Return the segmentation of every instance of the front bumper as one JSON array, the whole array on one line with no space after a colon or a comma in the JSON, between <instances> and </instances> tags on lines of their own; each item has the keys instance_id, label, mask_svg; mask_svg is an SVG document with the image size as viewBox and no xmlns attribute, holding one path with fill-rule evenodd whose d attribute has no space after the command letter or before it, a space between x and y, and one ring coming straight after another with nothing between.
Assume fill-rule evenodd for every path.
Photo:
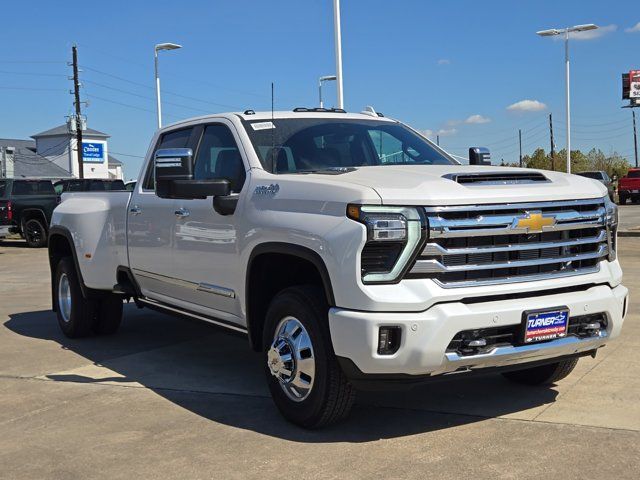
<instances>
[{"instance_id":1,"label":"front bumper","mask_svg":"<svg viewBox=\"0 0 640 480\"><path fill-rule=\"evenodd\" d=\"M412 313L404 312L399 313L365 312L333 308L329 311L329 325L335 355L348 359L364 375L440 375L455 372L481 369L491 367L504 367L574 355L595 350L620 334L629 290L622 285L612 288L607 285L599 285L582 291L505 300L473 303L453 302L438 304L425 311ZM571 336L537 344L498 347L486 353L464 356L445 351L455 335L460 331L515 325L520 324L523 311L568 306L571 316L599 313L606 313L608 326L596 336L583 339ZM378 334L380 326L398 326L402 330L400 347L394 355L381 355L377 354Z\"/></svg>"}]
</instances>

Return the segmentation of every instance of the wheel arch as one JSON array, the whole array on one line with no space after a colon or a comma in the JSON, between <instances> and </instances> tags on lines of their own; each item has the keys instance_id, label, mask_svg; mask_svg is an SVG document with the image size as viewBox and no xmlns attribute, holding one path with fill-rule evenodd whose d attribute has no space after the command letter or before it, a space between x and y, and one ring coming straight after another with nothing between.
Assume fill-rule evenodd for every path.
<instances>
[{"instance_id":1,"label":"wheel arch","mask_svg":"<svg viewBox=\"0 0 640 480\"><path fill-rule=\"evenodd\" d=\"M85 297L93 296L99 292L86 286L84 282L71 232L67 228L60 226L53 226L49 228L48 239L48 252L51 277L52 293L52 309L56 311L56 305L53 296L56 269L59 262L62 258L69 256L71 257L79 279L81 291Z\"/></svg>"},{"instance_id":2,"label":"wheel arch","mask_svg":"<svg viewBox=\"0 0 640 480\"><path fill-rule=\"evenodd\" d=\"M251 347L258 352L262 346L262 330L264 323L264 318L271 299L280 291L290 286L304 284L316 284L322 288L326 297L327 305L335 306L335 299L330 277L324 261L318 253L306 247L300 245L282 242L268 242L257 245L251 252L247 266L245 289L245 309L248 334Z\"/></svg>"},{"instance_id":3,"label":"wheel arch","mask_svg":"<svg viewBox=\"0 0 640 480\"><path fill-rule=\"evenodd\" d=\"M45 228L45 232L49 230L49 226L47 220L44 210L37 208L27 208L20 211L20 224L21 228L24 223L29 220L33 219L42 220L43 227Z\"/></svg>"}]
</instances>

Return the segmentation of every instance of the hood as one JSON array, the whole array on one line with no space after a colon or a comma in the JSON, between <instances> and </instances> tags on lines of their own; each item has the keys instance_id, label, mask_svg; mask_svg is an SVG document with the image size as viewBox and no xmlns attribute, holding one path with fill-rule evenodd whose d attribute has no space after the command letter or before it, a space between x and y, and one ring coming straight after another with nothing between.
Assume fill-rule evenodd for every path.
<instances>
[{"instance_id":1,"label":"hood","mask_svg":"<svg viewBox=\"0 0 640 480\"><path fill-rule=\"evenodd\" d=\"M380 195L383 204L396 205L460 205L480 203L509 203L598 198L608 194L604 185L587 178L558 172L508 167L453 165L388 165L384 166L359 167L355 170L330 176L331 182L343 182L372 188ZM504 178L515 174L526 175L542 175L547 178L538 177L543 181L526 181L515 183ZM314 174L310 176L321 177L328 179L326 175ZM474 181L478 175L482 175L481 181Z\"/></svg>"}]
</instances>

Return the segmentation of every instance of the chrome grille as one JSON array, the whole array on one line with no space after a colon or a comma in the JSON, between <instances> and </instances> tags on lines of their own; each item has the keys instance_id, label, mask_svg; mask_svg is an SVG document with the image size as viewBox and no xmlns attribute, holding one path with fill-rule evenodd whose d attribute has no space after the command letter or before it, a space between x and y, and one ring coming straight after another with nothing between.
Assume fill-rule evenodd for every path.
<instances>
[{"instance_id":1,"label":"chrome grille","mask_svg":"<svg viewBox=\"0 0 640 480\"><path fill-rule=\"evenodd\" d=\"M423 249L409 273L409 278L431 278L444 287L456 287L538 280L553 277L592 273L598 271L599 263L608 253L604 203L602 199L472 206L438 207L425 207L425 214L428 220L429 237Z\"/></svg>"}]
</instances>

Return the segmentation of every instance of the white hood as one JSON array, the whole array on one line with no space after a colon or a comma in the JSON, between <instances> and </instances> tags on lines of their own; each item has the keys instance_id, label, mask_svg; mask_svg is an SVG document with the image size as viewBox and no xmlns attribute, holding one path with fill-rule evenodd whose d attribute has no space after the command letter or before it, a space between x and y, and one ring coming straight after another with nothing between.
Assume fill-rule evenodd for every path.
<instances>
[{"instance_id":1,"label":"white hood","mask_svg":"<svg viewBox=\"0 0 640 480\"><path fill-rule=\"evenodd\" d=\"M607 190L600 182L579 176L549 171L505 167L460 165L416 166L401 165L397 166L388 165L384 166L360 167L353 171L329 176L330 180L371 187L380 195L383 204L410 205L460 205L480 203L508 203L598 198L607 195ZM543 182L499 185L491 184L460 184L444 175L452 174L477 173L520 173L542 173L550 182ZM327 175L314 174L310 176L322 176L327 181Z\"/></svg>"}]
</instances>

